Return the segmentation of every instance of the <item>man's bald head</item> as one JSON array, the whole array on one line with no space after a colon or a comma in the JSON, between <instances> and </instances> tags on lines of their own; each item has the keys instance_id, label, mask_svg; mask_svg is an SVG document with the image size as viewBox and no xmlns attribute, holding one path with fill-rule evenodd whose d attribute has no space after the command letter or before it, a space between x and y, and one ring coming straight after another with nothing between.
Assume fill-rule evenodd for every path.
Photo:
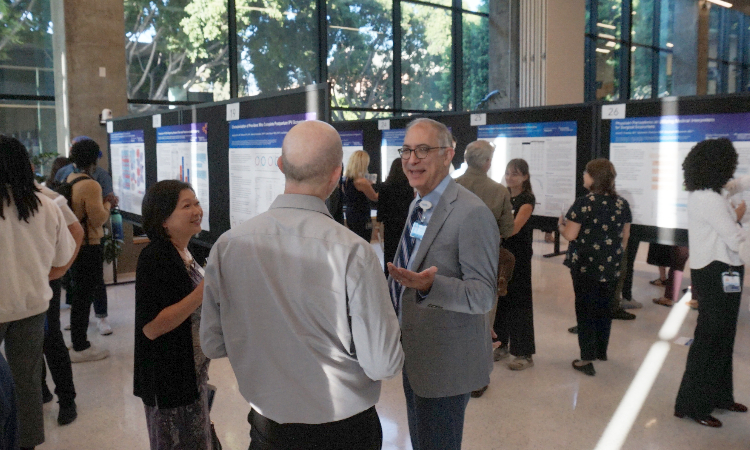
<instances>
[{"instance_id":1,"label":"man's bald head","mask_svg":"<svg viewBox=\"0 0 750 450\"><path fill-rule=\"evenodd\" d=\"M321 121L303 121L296 125L287 133L282 145L282 159L283 171L287 180L293 182L313 185L327 183L333 171L340 167L343 157L342 143L338 132L330 125Z\"/></svg>"}]
</instances>

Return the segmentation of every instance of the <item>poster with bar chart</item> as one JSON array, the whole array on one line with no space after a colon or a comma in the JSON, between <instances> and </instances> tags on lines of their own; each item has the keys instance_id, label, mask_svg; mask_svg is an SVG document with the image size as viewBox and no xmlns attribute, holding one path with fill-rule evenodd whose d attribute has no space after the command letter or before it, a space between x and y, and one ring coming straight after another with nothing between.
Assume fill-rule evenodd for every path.
<instances>
[{"instance_id":1,"label":"poster with bar chart","mask_svg":"<svg viewBox=\"0 0 750 450\"><path fill-rule=\"evenodd\" d=\"M191 124L161 127L157 129L157 143L156 147L157 159L157 181L176 179L190 184L202 206L204 213L201 225L203 230L209 231L209 179L207 141L207 123L194 123Z\"/></svg>"},{"instance_id":2,"label":"poster with bar chart","mask_svg":"<svg viewBox=\"0 0 750 450\"><path fill-rule=\"evenodd\" d=\"M234 227L251 218L268 210L276 197L284 192L285 182L284 175L278 167L277 161L281 154L283 140L289 130L295 125L306 120L316 120L316 113L309 112L301 114L238 120L230 122L229 129L229 179L230 201L230 226Z\"/></svg>"},{"instance_id":3,"label":"poster with bar chart","mask_svg":"<svg viewBox=\"0 0 750 450\"><path fill-rule=\"evenodd\" d=\"M133 130L131 131L115 132L110 134L110 143L112 176L114 192L119 199L119 207L123 211L141 215L141 204L146 190L145 167L144 137L143 130Z\"/></svg>"}]
</instances>

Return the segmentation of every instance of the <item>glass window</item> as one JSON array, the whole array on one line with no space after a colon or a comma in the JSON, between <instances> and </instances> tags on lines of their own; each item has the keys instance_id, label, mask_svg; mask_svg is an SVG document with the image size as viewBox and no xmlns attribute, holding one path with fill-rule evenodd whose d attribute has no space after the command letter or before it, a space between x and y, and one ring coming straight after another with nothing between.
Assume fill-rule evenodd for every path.
<instances>
[{"instance_id":1,"label":"glass window","mask_svg":"<svg viewBox=\"0 0 750 450\"><path fill-rule=\"evenodd\" d=\"M452 0L420 0L421 2L444 6L452 6ZM401 1L407 2L410 0L403 0Z\"/></svg>"},{"instance_id":2,"label":"glass window","mask_svg":"<svg viewBox=\"0 0 750 450\"><path fill-rule=\"evenodd\" d=\"M741 87L741 70L737 64L727 64L727 71L728 74L727 79L727 85L726 89L724 93L735 93L740 91Z\"/></svg>"},{"instance_id":3,"label":"glass window","mask_svg":"<svg viewBox=\"0 0 750 450\"><path fill-rule=\"evenodd\" d=\"M451 10L402 2L402 71L401 75L402 89L402 105L404 109L444 111L452 109L452 79L451 48L452 44L451 29Z\"/></svg>"},{"instance_id":4,"label":"glass window","mask_svg":"<svg viewBox=\"0 0 750 450\"><path fill-rule=\"evenodd\" d=\"M142 104L128 103L128 110L130 114L136 114L150 112L148 113L164 112L176 108L184 106L182 105L154 104Z\"/></svg>"},{"instance_id":5,"label":"glass window","mask_svg":"<svg viewBox=\"0 0 750 450\"><path fill-rule=\"evenodd\" d=\"M659 66L659 76L658 97L665 97L671 95L673 87L672 69L673 55L671 52L660 52L659 55L660 59Z\"/></svg>"},{"instance_id":6,"label":"glass window","mask_svg":"<svg viewBox=\"0 0 750 450\"><path fill-rule=\"evenodd\" d=\"M647 47L633 46L631 49L631 68L630 93L631 99L646 99L652 97L652 68L653 50Z\"/></svg>"},{"instance_id":7,"label":"glass window","mask_svg":"<svg viewBox=\"0 0 750 450\"><path fill-rule=\"evenodd\" d=\"M372 119L389 118L393 117L393 111L354 111L338 110L336 111L332 111L332 117L334 121L342 121L365 120Z\"/></svg>"},{"instance_id":8,"label":"glass window","mask_svg":"<svg viewBox=\"0 0 750 450\"><path fill-rule=\"evenodd\" d=\"M463 14L463 110L475 110L477 105L489 92L489 22L488 18L471 14Z\"/></svg>"},{"instance_id":9,"label":"glass window","mask_svg":"<svg viewBox=\"0 0 750 450\"><path fill-rule=\"evenodd\" d=\"M0 100L0 128L3 134L19 139L26 147L32 155L39 155L45 153L57 153L55 103L51 101L20 101ZM36 168L38 173L48 173L50 161Z\"/></svg>"},{"instance_id":10,"label":"glass window","mask_svg":"<svg viewBox=\"0 0 750 450\"><path fill-rule=\"evenodd\" d=\"M654 11L654 0L633 0L632 5L632 23L631 38L632 42L648 45L653 45L653 33Z\"/></svg>"},{"instance_id":11,"label":"glass window","mask_svg":"<svg viewBox=\"0 0 750 450\"><path fill-rule=\"evenodd\" d=\"M661 0L660 24L659 31L659 39L658 46L661 48L673 48L674 44L673 39L673 31L675 0Z\"/></svg>"},{"instance_id":12,"label":"glass window","mask_svg":"<svg viewBox=\"0 0 750 450\"><path fill-rule=\"evenodd\" d=\"M0 93L20 95L41 95L50 96L54 95L52 32L50 1L20 0L10 2L6 0L0 3L0 16L3 20L0 24Z\"/></svg>"},{"instance_id":13,"label":"glass window","mask_svg":"<svg viewBox=\"0 0 750 450\"><path fill-rule=\"evenodd\" d=\"M237 4L237 10L239 77L239 86L240 96L253 95L263 92L272 92L309 85L316 81L318 69L317 46L318 33L315 1L287 1L259 3L259 7L249 3Z\"/></svg>"},{"instance_id":14,"label":"glass window","mask_svg":"<svg viewBox=\"0 0 750 450\"><path fill-rule=\"evenodd\" d=\"M610 41L599 39L596 46L596 100L619 100L619 53L621 49L621 45L614 41Z\"/></svg>"},{"instance_id":15,"label":"glass window","mask_svg":"<svg viewBox=\"0 0 750 450\"><path fill-rule=\"evenodd\" d=\"M464 10L478 12L489 13L489 0L462 0L462 7Z\"/></svg>"},{"instance_id":16,"label":"glass window","mask_svg":"<svg viewBox=\"0 0 750 450\"><path fill-rule=\"evenodd\" d=\"M621 0L598 0L598 14L596 30L596 34L600 37L606 39L619 39L621 35L621 24L622 2Z\"/></svg>"},{"instance_id":17,"label":"glass window","mask_svg":"<svg viewBox=\"0 0 750 450\"><path fill-rule=\"evenodd\" d=\"M720 77L717 62L715 61L709 61L708 66L707 89L707 94L710 95L720 93L719 88L719 81Z\"/></svg>"},{"instance_id":18,"label":"glass window","mask_svg":"<svg viewBox=\"0 0 750 450\"><path fill-rule=\"evenodd\" d=\"M333 87L332 94L332 106L364 108L393 108L393 60L392 5L391 1L362 1L356 2L328 1L328 77ZM353 115L344 115L343 111L333 110L332 114L335 120L342 120ZM355 119L365 119L366 113L355 113Z\"/></svg>"},{"instance_id":19,"label":"glass window","mask_svg":"<svg viewBox=\"0 0 750 450\"><path fill-rule=\"evenodd\" d=\"M727 10L725 24L727 31L727 39L725 42L725 61L738 62L739 47L740 27L742 17L742 13L734 10Z\"/></svg>"},{"instance_id":20,"label":"glass window","mask_svg":"<svg viewBox=\"0 0 750 450\"><path fill-rule=\"evenodd\" d=\"M722 8L711 8L709 18L710 16L709 25L709 58L716 59L720 57L718 48L719 44L719 31L721 19L721 12Z\"/></svg>"},{"instance_id":21,"label":"glass window","mask_svg":"<svg viewBox=\"0 0 750 450\"><path fill-rule=\"evenodd\" d=\"M190 2L184 7L176 7L165 0L124 0L126 40L126 75L128 82L128 98L182 101L197 98L218 101L229 98L228 55L226 9L226 2L213 2L207 5L202 2ZM201 97L200 93L213 94Z\"/></svg>"}]
</instances>

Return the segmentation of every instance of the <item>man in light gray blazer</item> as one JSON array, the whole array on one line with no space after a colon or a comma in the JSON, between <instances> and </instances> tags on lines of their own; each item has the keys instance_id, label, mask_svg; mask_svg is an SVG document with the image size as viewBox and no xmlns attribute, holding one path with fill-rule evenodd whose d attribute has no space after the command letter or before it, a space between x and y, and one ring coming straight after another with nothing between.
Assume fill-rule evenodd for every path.
<instances>
[{"instance_id":1,"label":"man in light gray blazer","mask_svg":"<svg viewBox=\"0 0 750 450\"><path fill-rule=\"evenodd\" d=\"M453 181L448 172L454 153L451 134L443 124L429 119L417 119L408 125L403 147L400 151L403 168L411 185L419 194L411 206L410 213L394 262L388 264L391 295L402 327L402 343L405 355L403 378L412 446L416 450L449 450L461 448L464 415L471 391L487 386L492 368L492 352L488 314L496 297L496 281L500 237L494 216L482 200Z\"/></svg>"}]
</instances>

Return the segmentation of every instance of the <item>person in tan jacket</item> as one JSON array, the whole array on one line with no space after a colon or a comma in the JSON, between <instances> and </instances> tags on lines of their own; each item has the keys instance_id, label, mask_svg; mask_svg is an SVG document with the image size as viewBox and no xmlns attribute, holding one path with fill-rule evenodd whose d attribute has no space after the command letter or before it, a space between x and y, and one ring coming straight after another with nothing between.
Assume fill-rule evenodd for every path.
<instances>
[{"instance_id":1,"label":"person in tan jacket","mask_svg":"<svg viewBox=\"0 0 750 450\"><path fill-rule=\"evenodd\" d=\"M106 305L106 290L103 277L103 252L100 243L104 233L103 226L108 219L110 208L117 204L117 199L112 193L102 199L102 188L91 176L95 168L100 149L94 140L83 140L72 145L70 157L75 165L75 171L67 177L66 181L72 184L71 207L83 226L85 234L84 241L77 258L71 269L74 295L71 306L71 335L73 346L70 357L73 363L98 360L108 357L109 351L95 347L87 340L88 319L92 302L96 297ZM98 313L99 321L106 320L106 311L103 317Z\"/></svg>"}]
</instances>

